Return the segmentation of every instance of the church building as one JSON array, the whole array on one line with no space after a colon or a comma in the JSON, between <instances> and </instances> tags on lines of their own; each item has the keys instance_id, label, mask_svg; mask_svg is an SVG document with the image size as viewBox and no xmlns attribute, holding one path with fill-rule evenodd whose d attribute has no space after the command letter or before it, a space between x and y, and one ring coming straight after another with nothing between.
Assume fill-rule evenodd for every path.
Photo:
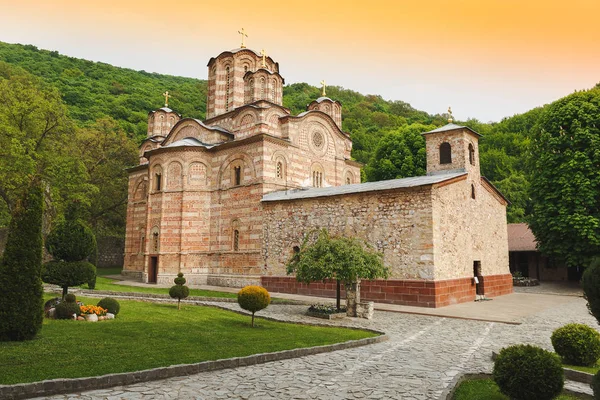
<instances>
[{"instance_id":1,"label":"church building","mask_svg":"<svg viewBox=\"0 0 600 400\"><path fill-rule=\"evenodd\" d=\"M512 279L509 273L506 218L507 201L490 182L480 175L478 145L480 135L468 128L452 124L424 133L427 150L427 175L379 182L360 183L360 164L351 159L352 142L348 133L342 131L342 104L324 95L308 104L306 111L294 116L282 104L284 79L279 72L279 64L266 55L247 48L240 48L222 53L208 62L207 120L185 118L166 106L148 114L148 137L140 146L139 165L129 169L129 196L127 216L124 275L144 281L170 284L178 272L183 272L189 283L239 287L250 284L262 285L271 291L326 296L335 296L335 285L327 283L300 284L285 272L285 265L308 232L326 227L331 234L361 237L384 254L384 262L392 271L390 279L363 282L360 293L363 300L433 307L474 300L477 294L491 297L512 292Z\"/></svg>"}]
</instances>

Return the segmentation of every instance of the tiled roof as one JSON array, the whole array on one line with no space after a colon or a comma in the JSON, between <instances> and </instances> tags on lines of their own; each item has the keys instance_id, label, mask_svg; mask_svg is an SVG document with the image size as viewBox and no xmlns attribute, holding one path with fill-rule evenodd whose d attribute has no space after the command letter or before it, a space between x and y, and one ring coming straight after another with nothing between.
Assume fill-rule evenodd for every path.
<instances>
[{"instance_id":1,"label":"tiled roof","mask_svg":"<svg viewBox=\"0 0 600 400\"><path fill-rule=\"evenodd\" d=\"M511 224L508 224L507 230L508 234L508 245L509 251L537 251L536 244L537 243L535 237L529 227L527 223L515 223Z\"/></svg>"},{"instance_id":2,"label":"tiled roof","mask_svg":"<svg viewBox=\"0 0 600 400\"><path fill-rule=\"evenodd\" d=\"M415 187L429 185L446 181L461 176L466 175L466 172L452 173L428 176L423 176L381 181L322 188L297 189L285 191L279 191L266 194L263 196L262 201L280 201L341 195L374 191Z\"/></svg>"}]
</instances>

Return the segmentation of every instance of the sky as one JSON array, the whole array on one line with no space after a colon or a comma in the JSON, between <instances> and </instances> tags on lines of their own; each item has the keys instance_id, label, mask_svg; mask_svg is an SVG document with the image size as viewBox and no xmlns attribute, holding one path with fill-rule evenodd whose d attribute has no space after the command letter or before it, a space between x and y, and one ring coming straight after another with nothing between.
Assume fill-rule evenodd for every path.
<instances>
[{"instance_id":1,"label":"sky","mask_svg":"<svg viewBox=\"0 0 600 400\"><path fill-rule=\"evenodd\" d=\"M588 89L600 82L600 28L596 20L600 14L600 0L402 0L269 2L245 0L210 1L198 0L52 0L0 0L0 41L33 45L71 56L139 70L206 79L208 60L220 53L240 46L239 30L243 27L248 34L247 46L258 51L264 49L280 66L280 71L287 83L305 82L318 87L321 80L366 94L377 94L388 100L400 100L433 114L444 113L451 105L456 119L476 118L483 122L495 121L551 102L576 90Z\"/></svg>"}]
</instances>

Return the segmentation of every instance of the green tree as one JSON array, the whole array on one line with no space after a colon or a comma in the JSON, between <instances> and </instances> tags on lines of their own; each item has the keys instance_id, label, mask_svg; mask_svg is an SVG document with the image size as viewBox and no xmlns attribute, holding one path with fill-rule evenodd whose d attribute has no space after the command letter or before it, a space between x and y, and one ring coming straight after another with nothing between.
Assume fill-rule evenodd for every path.
<instances>
[{"instance_id":1,"label":"green tree","mask_svg":"<svg viewBox=\"0 0 600 400\"><path fill-rule=\"evenodd\" d=\"M432 126L427 126L419 124L412 124L389 133L380 140L369 164L366 168L366 173L368 181L376 181L424 175L426 172L426 157L425 140L421 134L435 128Z\"/></svg>"},{"instance_id":2,"label":"green tree","mask_svg":"<svg viewBox=\"0 0 600 400\"><path fill-rule=\"evenodd\" d=\"M306 236L300 249L292 258L287 266L287 274L295 274L298 282L309 283L319 281L334 280L338 281L336 299L336 304L339 311L340 308L340 284L346 285L347 289L350 285L358 283L363 279L388 278L389 270L383 263L383 255L377 252L365 242L355 238L343 237L331 237L326 229L322 229L314 239L316 232L312 232Z\"/></svg>"},{"instance_id":3,"label":"green tree","mask_svg":"<svg viewBox=\"0 0 600 400\"><path fill-rule=\"evenodd\" d=\"M42 261L42 230L43 194L40 182L36 179L28 185L29 189L24 195L22 199L15 204L9 228L6 246L3 257L0 261L0 292L2 296L0 303L0 341L19 341L33 339L42 327L43 311L43 292L40 272Z\"/></svg>"},{"instance_id":4,"label":"green tree","mask_svg":"<svg viewBox=\"0 0 600 400\"><path fill-rule=\"evenodd\" d=\"M600 253L600 160L600 89L593 89L574 93L557 101L546 107L533 136L531 184L532 214L529 218L530 226L537 239L539 248L542 253L563 262L568 266L587 266L593 256Z\"/></svg>"}]
</instances>

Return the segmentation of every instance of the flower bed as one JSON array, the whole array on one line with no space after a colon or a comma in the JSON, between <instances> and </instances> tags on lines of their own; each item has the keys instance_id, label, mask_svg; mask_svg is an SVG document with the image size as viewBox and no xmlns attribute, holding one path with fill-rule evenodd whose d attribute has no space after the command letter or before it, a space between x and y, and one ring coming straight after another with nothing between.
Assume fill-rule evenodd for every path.
<instances>
[{"instance_id":1,"label":"flower bed","mask_svg":"<svg viewBox=\"0 0 600 400\"><path fill-rule=\"evenodd\" d=\"M337 306L326 304L328 305L320 304L315 304L310 306L306 314L308 316L310 316L325 319L337 319L342 318L346 316L346 307L341 307L339 312L336 307Z\"/></svg>"},{"instance_id":2,"label":"flower bed","mask_svg":"<svg viewBox=\"0 0 600 400\"><path fill-rule=\"evenodd\" d=\"M88 321L93 322L112 319L115 319L115 314L108 313L108 310L99 306L93 305L86 305L79 301L73 302L73 308L69 309L68 316L73 312L73 317L66 318L81 321ZM60 314L56 310L65 300L58 298L54 298L45 303L45 314L47 318L53 319L60 318L65 319L64 314L61 318Z\"/></svg>"}]
</instances>

